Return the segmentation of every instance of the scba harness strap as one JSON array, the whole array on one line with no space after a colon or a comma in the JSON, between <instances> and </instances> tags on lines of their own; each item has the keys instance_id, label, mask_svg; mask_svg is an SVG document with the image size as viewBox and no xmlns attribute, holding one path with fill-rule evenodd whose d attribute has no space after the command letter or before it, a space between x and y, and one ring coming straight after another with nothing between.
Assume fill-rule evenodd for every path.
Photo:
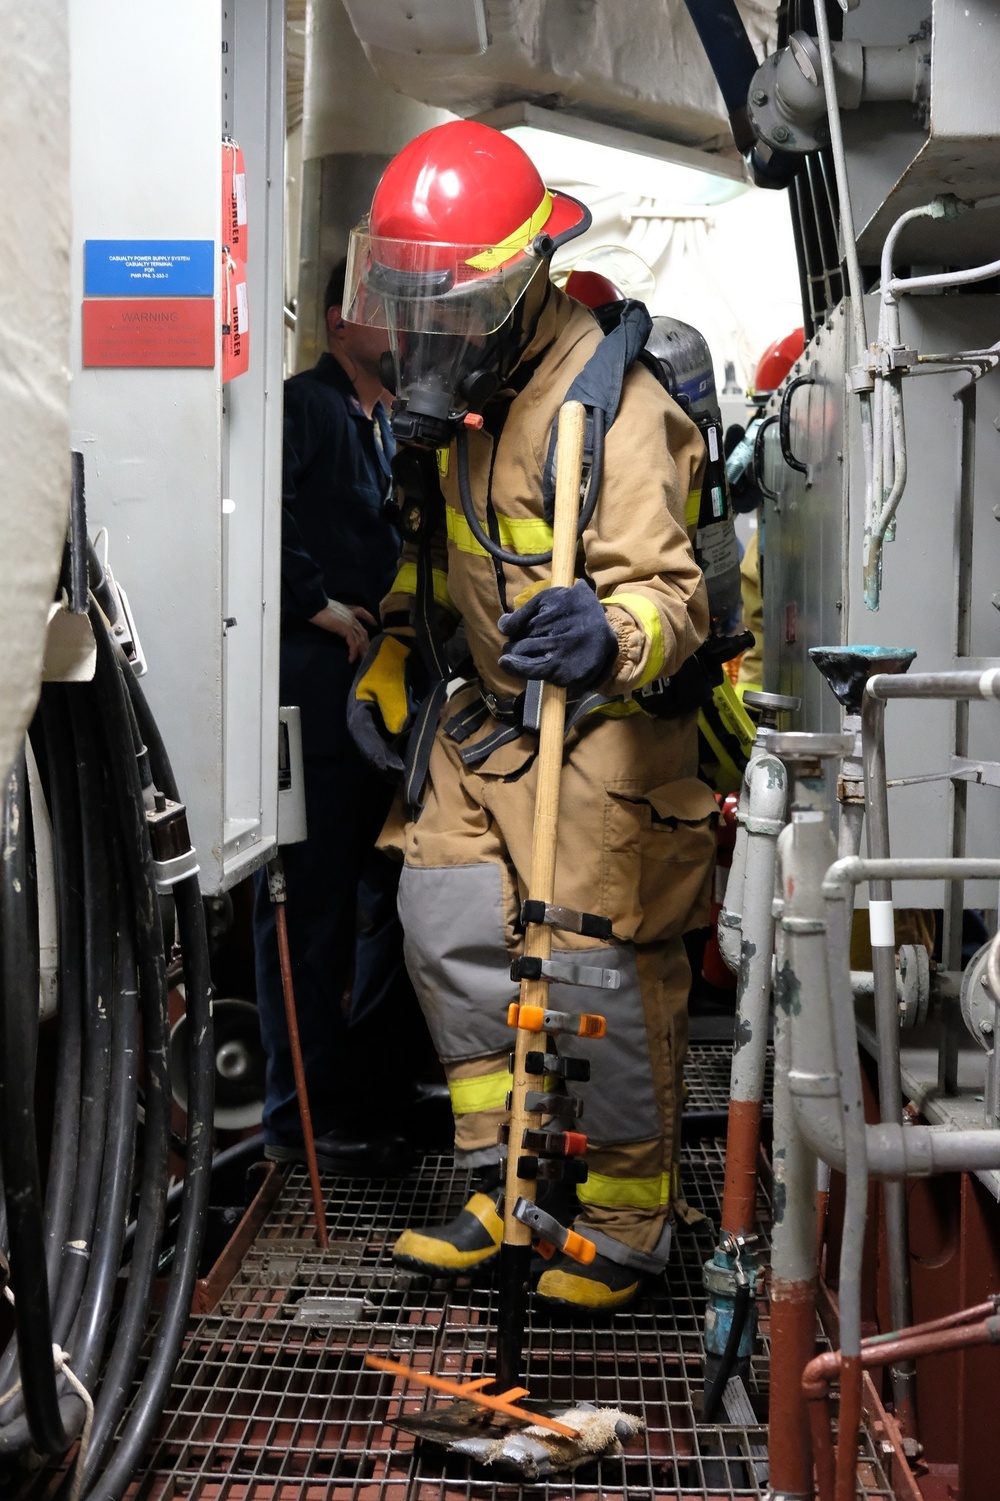
<instances>
[{"instance_id":1,"label":"scba harness strap","mask_svg":"<svg viewBox=\"0 0 1000 1501\"><path fill-rule=\"evenodd\" d=\"M587 413L584 449L584 487L590 481L600 484L600 474L593 474L599 431L602 436L611 428L618 414L625 377L643 350L652 330L652 321L645 305L633 299L610 305L600 322L606 335L572 383L563 400L582 403ZM557 424L553 424L542 479L543 513L546 521L553 522L557 444Z\"/></svg>"}]
</instances>

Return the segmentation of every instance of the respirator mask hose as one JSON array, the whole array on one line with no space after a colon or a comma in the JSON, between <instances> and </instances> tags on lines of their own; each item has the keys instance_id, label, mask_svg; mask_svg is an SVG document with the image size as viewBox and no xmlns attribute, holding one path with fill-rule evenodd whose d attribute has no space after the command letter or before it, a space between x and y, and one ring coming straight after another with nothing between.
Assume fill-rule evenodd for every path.
<instances>
[{"instance_id":1,"label":"respirator mask hose","mask_svg":"<svg viewBox=\"0 0 1000 1501\"><path fill-rule=\"evenodd\" d=\"M465 428L460 428L457 435L457 472L459 493L464 517L475 539L491 557L499 561L522 567L546 566L552 559L552 550L531 554L509 552L493 540L482 526L476 514L471 489L468 449L468 436ZM603 474L605 418L603 410L598 408L593 411L593 445L590 477L585 500L580 512L577 529L578 539L582 537L594 514L598 502Z\"/></svg>"}]
</instances>

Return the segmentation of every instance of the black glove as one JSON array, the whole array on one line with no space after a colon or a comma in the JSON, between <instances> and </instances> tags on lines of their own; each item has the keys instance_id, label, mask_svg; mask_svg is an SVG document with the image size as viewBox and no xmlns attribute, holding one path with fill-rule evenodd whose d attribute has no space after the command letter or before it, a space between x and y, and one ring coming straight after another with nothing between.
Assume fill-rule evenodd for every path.
<instances>
[{"instance_id":1,"label":"black glove","mask_svg":"<svg viewBox=\"0 0 1000 1501\"><path fill-rule=\"evenodd\" d=\"M596 595L586 582L579 580L571 587L549 587L539 592L516 611L500 616L499 629L514 644L505 648L499 659L500 666L513 675L530 680L542 679L572 689L585 689L603 680L609 673L618 653L617 638Z\"/></svg>"}]
</instances>

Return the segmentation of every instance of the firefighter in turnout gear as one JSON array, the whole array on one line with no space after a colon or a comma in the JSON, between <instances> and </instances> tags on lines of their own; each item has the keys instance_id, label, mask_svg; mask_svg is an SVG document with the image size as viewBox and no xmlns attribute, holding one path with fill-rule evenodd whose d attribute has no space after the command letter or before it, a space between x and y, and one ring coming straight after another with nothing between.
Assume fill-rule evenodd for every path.
<instances>
[{"instance_id":1,"label":"firefighter in turnout gear","mask_svg":"<svg viewBox=\"0 0 1000 1501\"><path fill-rule=\"evenodd\" d=\"M606 1038L556 1040L561 1056L590 1061L590 1082L546 1077L580 1101L588 1174L576 1188L576 1228L598 1247L589 1267L555 1256L537 1282L538 1297L594 1310L624 1307L666 1263L673 1224L689 972L681 935L707 921L716 803L697 773L696 714L672 681L709 632L709 606L687 527L703 473L704 445L696 427L637 358L650 323L642 304L625 303L619 325L606 336L589 310L558 291L548 278L551 253L590 222L582 204L546 189L526 154L505 136L475 123L453 121L412 141L385 170L368 218L352 235L345 317L389 333L403 524L408 537L396 582L382 606L383 635L373 642L355 681L351 733L373 763L405 780L382 840L404 860L399 895L408 967L447 1076L453 1105L457 1162L481 1171L483 1187L449 1225L407 1229L394 1248L398 1264L437 1275L481 1266L496 1254L503 1230L497 1193L512 1041L505 1014L519 992L510 968L521 947L520 909L527 893L537 743L525 684L544 679L567 686L569 700L556 871L556 904L611 919L611 943L559 928L553 954L563 962L618 971L619 987L599 994L560 980L550 988L553 1007L606 1013ZM556 421L566 398L585 402L588 432L576 585L562 590L548 586Z\"/></svg>"}]
</instances>

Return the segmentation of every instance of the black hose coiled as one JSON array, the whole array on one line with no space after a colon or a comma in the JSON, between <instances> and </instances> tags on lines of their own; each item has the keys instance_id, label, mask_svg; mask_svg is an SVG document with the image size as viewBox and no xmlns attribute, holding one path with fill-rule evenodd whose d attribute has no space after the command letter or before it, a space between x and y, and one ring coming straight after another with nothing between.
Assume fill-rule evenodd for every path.
<instances>
[{"instance_id":1,"label":"black hose coiled","mask_svg":"<svg viewBox=\"0 0 1000 1501\"><path fill-rule=\"evenodd\" d=\"M183 1340L204 1233L209 1189L214 1073L208 942L196 873L173 886L192 1040L189 1056L187 1164L171 1278L150 1359L124 1425L122 1419L137 1374L165 1221L170 1104L167 992L159 896L146 812L153 784L179 802L165 750L131 669L109 635L103 615L91 600L90 617L97 644L97 669L92 685L46 684L29 738L52 822L60 963L55 1113L44 1203L34 1128L35 1059L38 1029L38 949L30 802L23 754L3 789L3 860L0 867L0 1141L18 1339L0 1358L0 1393L20 1379L22 1391L0 1406L0 1463L30 1452L65 1455L82 1428L85 1406L54 1368L52 1342L68 1351L73 1372L95 1397L95 1417L84 1475L86 1501L119 1501L160 1412ZM125 1247L126 1223L135 1220L125 1297L112 1331L112 1302ZM143 1105L139 1127L140 1021Z\"/></svg>"}]
</instances>

